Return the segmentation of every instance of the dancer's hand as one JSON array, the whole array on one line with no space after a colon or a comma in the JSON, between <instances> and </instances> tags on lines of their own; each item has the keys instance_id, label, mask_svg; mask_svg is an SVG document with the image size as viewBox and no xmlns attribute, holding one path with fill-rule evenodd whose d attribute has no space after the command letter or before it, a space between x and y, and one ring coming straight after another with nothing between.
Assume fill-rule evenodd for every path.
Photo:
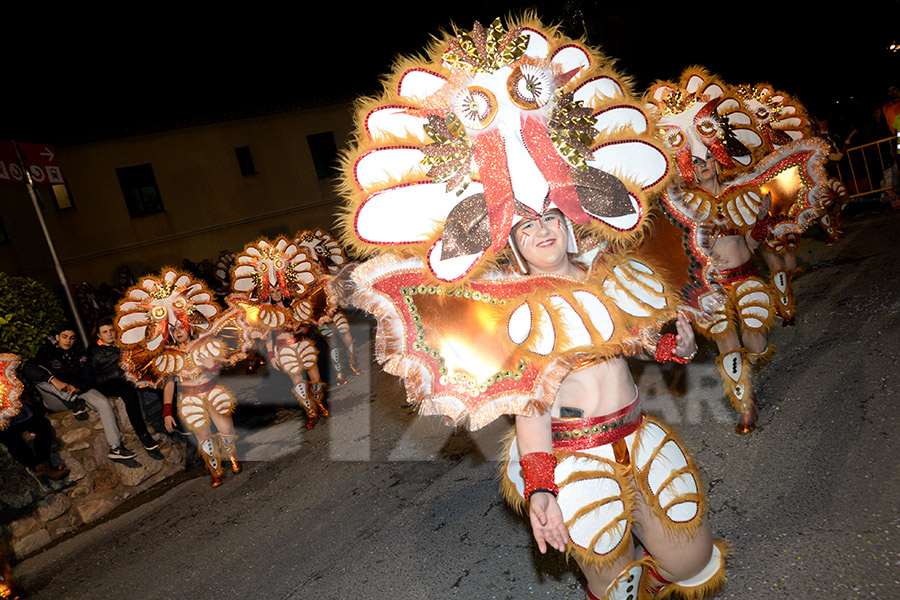
<instances>
[{"instance_id":1,"label":"dancer's hand","mask_svg":"<svg viewBox=\"0 0 900 600\"><path fill-rule=\"evenodd\" d=\"M529 507L529 516L531 523L534 537L542 554L546 553L548 545L561 552L565 551L568 538L568 533L563 520L562 512L554 495L550 493L537 491L531 495Z\"/></svg>"},{"instance_id":2,"label":"dancer's hand","mask_svg":"<svg viewBox=\"0 0 900 600\"><path fill-rule=\"evenodd\" d=\"M171 416L165 416L164 419L164 425L168 433L173 433L176 426L175 418Z\"/></svg>"},{"instance_id":3,"label":"dancer's hand","mask_svg":"<svg viewBox=\"0 0 900 600\"><path fill-rule=\"evenodd\" d=\"M696 353L698 348L696 342L695 334L689 321L683 313L679 312L676 316L676 344L672 354L680 358L684 358L693 357Z\"/></svg>"}]
</instances>

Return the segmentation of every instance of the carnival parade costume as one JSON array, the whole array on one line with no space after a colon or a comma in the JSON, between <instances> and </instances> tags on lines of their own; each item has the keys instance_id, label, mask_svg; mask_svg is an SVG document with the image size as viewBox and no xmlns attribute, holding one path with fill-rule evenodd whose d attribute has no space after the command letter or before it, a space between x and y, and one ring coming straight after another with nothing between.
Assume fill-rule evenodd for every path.
<instances>
[{"instance_id":1,"label":"carnival parade costume","mask_svg":"<svg viewBox=\"0 0 900 600\"><path fill-rule=\"evenodd\" d=\"M653 134L651 122L622 79L603 57L533 20L506 28L498 19L488 29L477 23L471 32L457 31L432 45L428 60L400 60L382 95L359 103L355 148L345 156L343 191L348 201L341 224L345 243L360 253L377 255L342 275L352 290L351 303L377 317L376 358L386 371L404 379L408 399L423 414L440 415L453 424L475 430L503 415L537 416L551 409L562 380L586 360L590 364L654 347L660 359L672 359L673 335L658 337L659 328L674 317L677 301L662 269L627 249L647 231L651 194L663 186L669 174L669 157ZM643 418L636 403L623 414L589 423L599 458L545 464L540 475L561 481L560 503L594 506L618 487L620 504L617 519L606 513L598 520L567 519L570 535L569 552L579 553L586 529L594 528L585 556L598 555L595 564L608 563L592 547L600 537L630 539L635 492L661 516L672 515L670 533L675 538L699 527L705 503L696 472L682 446L661 426ZM498 267L516 220L539 217L552 209L560 211L574 253L573 222L590 239L594 249L584 255L585 279L553 274L518 275ZM677 586L689 597L702 597L724 582L724 555L716 548L707 568L692 581L655 590L664 596ZM652 558L637 559L601 593L607 599L627 597L628 576L650 585ZM508 480L529 479L528 466L539 452L509 460ZM640 467L632 472L613 451L624 438ZM608 429L621 426L630 436L606 440ZM625 546L613 542L607 554L622 555ZM526 497L515 501L509 485L503 487L514 505L524 505Z\"/></svg>"},{"instance_id":2,"label":"carnival parade costume","mask_svg":"<svg viewBox=\"0 0 900 600\"><path fill-rule=\"evenodd\" d=\"M0 353L0 430L5 429L22 408L20 399L24 386L17 376L16 371L19 361L17 355L9 353Z\"/></svg>"},{"instance_id":3,"label":"carnival parade costume","mask_svg":"<svg viewBox=\"0 0 900 600\"><path fill-rule=\"evenodd\" d=\"M776 169L778 173L761 183L761 189L770 194L772 199L768 214L762 220L766 230L761 232L762 242L760 249L769 264L771 284L777 295L776 309L785 326L793 325L795 318L795 302L792 284L794 256L798 250L802 233L812 222L818 222L830 240L836 241L839 234L837 226L833 223L829 208L839 206L846 192L841 181L827 176L825 165L831 146L826 140L813 137L809 118L804 108L797 99L764 83L736 86L733 91L751 117L764 142L763 151L765 155L757 172Z\"/></svg>"},{"instance_id":4,"label":"carnival parade costume","mask_svg":"<svg viewBox=\"0 0 900 600\"><path fill-rule=\"evenodd\" d=\"M708 339L721 343L728 339L741 339L737 331L765 336L779 308L790 319L793 304L787 273L774 273L773 286L763 279L751 259L742 264L721 264L713 249L719 239L730 239L742 246L747 235L760 242L797 236L820 211L818 200L828 146L818 139L805 139L795 130L803 120L782 118L777 129L770 119L764 127L747 112L750 108L758 118L765 113L758 100L769 95L744 91L744 96L756 99L745 103L734 89L699 67L688 68L677 82L657 82L648 93L648 109L658 117L661 135L674 155L680 176L661 197L666 219L661 219L649 242L649 254L674 256L679 245L688 251L686 268L677 269L683 307ZM716 361L726 396L741 418L735 430L748 434L754 427L756 413L752 383L752 369L770 356L772 347L754 353L743 346L724 350ZM713 156L720 173L729 180L716 195L697 185L692 162ZM768 194L779 218L771 221L760 211ZM777 152L765 155L765 139L782 144Z\"/></svg>"},{"instance_id":5,"label":"carnival parade costume","mask_svg":"<svg viewBox=\"0 0 900 600\"><path fill-rule=\"evenodd\" d=\"M317 366L318 354L314 341L306 335L308 330L309 302L306 297L317 282L312 256L282 236L274 241L261 239L249 244L236 258L231 277L233 292L227 299L228 305L238 309L241 323L247 338L264 341L270 361L291 378L293 393L307 414L307 429L314 427L319 417L330 414L322 403L325 385L321 380Z\"/></svg>"},{"instance_id":6,"label":"carnival parade costume","mask_svg":"<svg viewBox=\"0 0 900 600\"><path fill-rule=\"evenodd\" d=\"M339 284L340 279L334 280L341 270L352 266L340 244L329 233L320 229L299 231L294 235L294 242L299 248L306 250L315 263L316 283L307 293L305 298L308 308L308 314L304 317L310 326L315 326L325 339L329 347L329 357L335 373L336 385L343 385L346 381L344 366L336 340L339 336L348 353L348 368L353 375L361 374L356 365L354 346L347 317L339 308L339 298L343 296L343 291L334 287Z\"/></svg>"},{"instance_id":7,"label":"carnival parade costume","mask_svg":"<svg viewBox=\"0 0 900 600\"><path fill-rule=\"evenodd\" d=\"M19 363L18 355L10 353L0 353L0 431L5 430L20 412L22 405L20 398L24 387L16 374L16 369ZM15 600L25 597L25 592L15 579L10 564L9 550L6 541L0 537L0 598Z\"/></svg>"},{"instance_id":8,"label":"carnival parade costume","mask_svg":"<svg viewBox=\"0 0 900 600\"><path fill-rule=\"evenodd\" d=\"M155 387L178 384L177 412L182 422L197 436L199 452L210 472L213 488L222 483L226 462L234 473L241 472L242 466L236 452L236 434L227 432L211 433L211 425L222 419L229 421L237 403L230 391L219 383L217 373L224 366L231 366L245 357L244 352L249 344L239 321L239 310L235 308L222 312L215 303L211 292L201 283L192 280L190 275L171 269L164 269L159 275L145 276L125 294L125 298L118 306L117 326L119 333L119 344L123 349L121 363L127 378L138 386ZM181 345L173 337L173 330L179 323L188 332L190 339ZM164 403L164 417L172 416L172 403Z\"/></svg>"}]
</instances>

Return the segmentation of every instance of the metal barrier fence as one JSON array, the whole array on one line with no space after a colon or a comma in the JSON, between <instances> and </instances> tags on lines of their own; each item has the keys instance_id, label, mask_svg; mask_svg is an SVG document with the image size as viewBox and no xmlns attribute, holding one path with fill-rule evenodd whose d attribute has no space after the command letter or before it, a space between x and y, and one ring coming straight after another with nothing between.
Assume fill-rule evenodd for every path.
<instances>
[{"instance_id":1,"label":"metal barrier fence","mask_svg":"<svg viewBox=\"0 0 900 600\"><path fill-rule=\"evenodd\" d=\"M900 152L900 133L897 137L892 137L849 148L837 166L839 177L843 182L851 198L900 191L900 177L898 177L898 152Z\"/></svg>"}]
</instances>

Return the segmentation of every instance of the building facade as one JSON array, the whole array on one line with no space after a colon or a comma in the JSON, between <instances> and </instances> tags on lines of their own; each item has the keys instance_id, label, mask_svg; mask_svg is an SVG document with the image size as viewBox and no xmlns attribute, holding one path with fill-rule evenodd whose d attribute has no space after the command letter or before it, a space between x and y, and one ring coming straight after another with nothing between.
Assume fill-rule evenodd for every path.
<instances>
[{"instance_id":1,"label":"building facade","mask_svg":"<svg viewBox=\"0 0 900 600\"><path fill-rule=\"evenodd\" d=\"M333 184L338 151L345 145L352 126L352 103L345 102L195 125L55 148L66 185L38 185L43 217L69 283L116 284L121 267L126 264L136 277L169 266L180 267L185 259L195 262L214 261L222 251L240 252L245 244L261 236L292 235L299 230L318 227L332 230L339 201ZM32 277L54 288L59 282L40 224L24 185L4 182L0 184L0 271Z\"/></svg>"}]
</instances>

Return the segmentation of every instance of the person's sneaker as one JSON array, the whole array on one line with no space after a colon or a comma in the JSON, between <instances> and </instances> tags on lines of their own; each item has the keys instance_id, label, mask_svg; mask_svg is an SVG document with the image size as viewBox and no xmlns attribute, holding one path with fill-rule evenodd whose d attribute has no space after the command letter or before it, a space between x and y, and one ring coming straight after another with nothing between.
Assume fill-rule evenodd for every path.
<instances>
[{"instance_id":1,"label":"person's sneaker","mask_svg":"<svg viewBox=\"0 0 900 600\"><path fill-rule=\"evenodd\" d=\"M87 407L85 401L80 397L75 397L72 401L72 413L74 417L78 420L82 421L88 419Z\"/></svg>"},{"instance_id":2,"label":"person's sneaker","mask_svg":"<svg viewBox=\"0 0 900 600\"><path fill-rule=\"evenodd\" d=\"M141 443L145 450L149 452L150 451L158 449L160 447L160 443L152 437L149 433L145 433L138 436Z\"/></svg>"},{"instance_id":3,"label":"person's sneaker","mask_svg":"<svg viewBox=\"0 0 900 600\"><path fill-rule=\"evenodd\" d=\"M111 448L108 454L108 458L115 460L127 460L135 458L135 454L120 444L120 445Z\"/></svg>"},{"instance_id":4,"label":"person's sneaker","mask_svg":"<svg viewBox=\"0 0 900 600\"><path fill-rule=\"evenodd\" d=\"M48 462L37 464L34 470L36 475L48 477L49 479L58 480L65 478L70 473L69 469L63 466L54 466Z\"/></svg>"}]
</instances>

